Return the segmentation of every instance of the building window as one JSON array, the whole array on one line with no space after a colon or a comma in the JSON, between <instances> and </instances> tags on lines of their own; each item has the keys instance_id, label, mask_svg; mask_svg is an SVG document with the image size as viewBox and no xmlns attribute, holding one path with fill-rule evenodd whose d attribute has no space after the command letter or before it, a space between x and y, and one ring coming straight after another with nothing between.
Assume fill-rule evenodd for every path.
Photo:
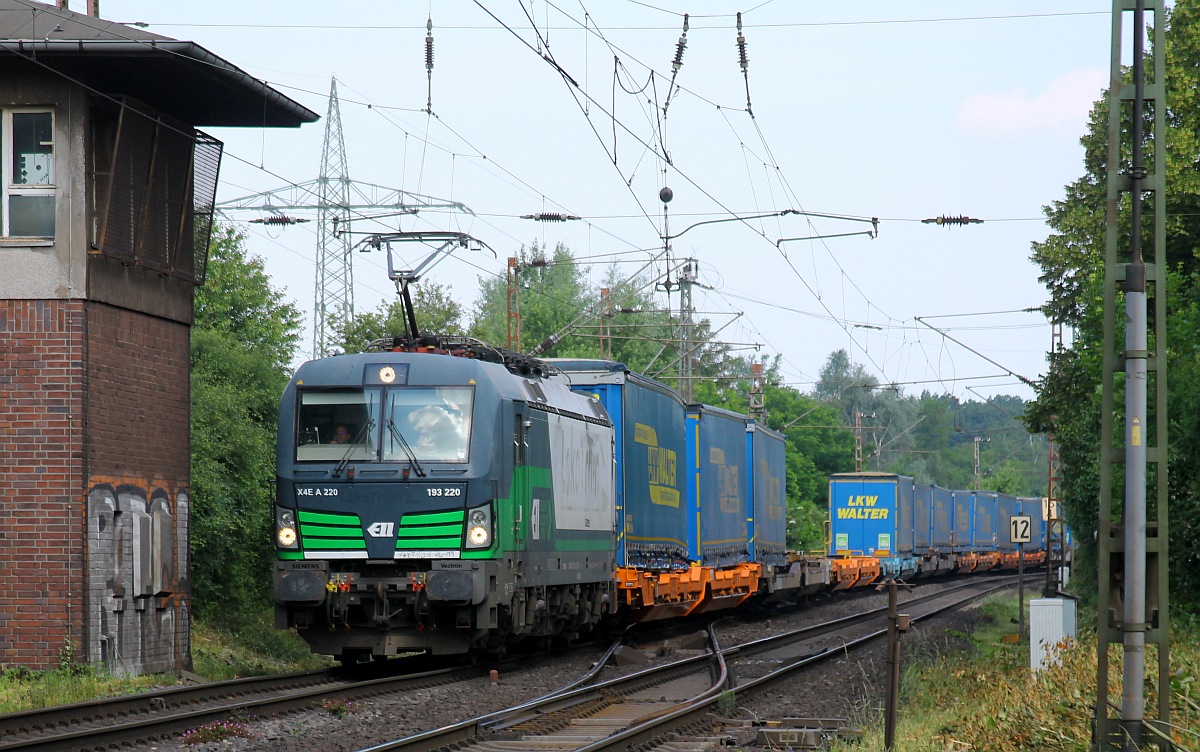
<instances>
[{"instance_id":1,"label":"building window","mask_svg":"<svg viewBox=\"0 0 1200 752\"><path fill-rule=\"evenodd\" d=\"M0 236L14 238L53 238L55 231L55 174L53 140L53 115L50 111L28 110L0 110L0 167L4 173L0 184Z\"/></svg>"}]
</instances>

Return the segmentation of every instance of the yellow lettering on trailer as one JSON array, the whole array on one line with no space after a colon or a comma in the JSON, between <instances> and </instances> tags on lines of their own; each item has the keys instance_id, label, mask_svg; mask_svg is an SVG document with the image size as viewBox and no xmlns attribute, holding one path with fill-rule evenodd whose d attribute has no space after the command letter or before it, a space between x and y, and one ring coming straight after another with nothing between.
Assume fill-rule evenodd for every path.
<instances>
[{"instance_id":1,"label":"yellow lettering on trailer","mask_svg":"<svg viewBox=\"0 0 1200 752\"><path fill-rule=\"evenodd\" d=\"M641 424L635 424L635 442L647 445L647 459L648 489L651 502L656 505L678 508L680 503L680 494L677 481L678 472L676 451L658 446L656 434L652 427Z\"/></svg>"},{"instance_id":2,"label":"yellow lettering on trailer","mask_svg":"<svg viewBox=\"0 0 1200 752\"><path fill-rule=\"evenodd\" d=\"M847 502L847 506L858 507L876 507L879 496L870 496L860 495L858 496L851 496Z\"/></svg>"},{"instance_id":3,"label":"yellow lettering on trailer","mask_svg":"<svg viewBox=\"0 0 1200 752\"><path fill-rule=\"evenodd\" d=\"M877 508L873 509L863 508L852 509L848 508L840 508L836 510L837 512L837 519L860 519L864 520L889 519L890 510L886 508Z\"/></svg>"},{"instance_id":4,"label":"yellow lettering on trailer","mask_svg":"<svg viewBox=\"0 0 1200 752\"><path fill-rule=\"evenodd\" d=\"M652 446L657 446L657 441L656 432L654 428L645 424L635 423L635 435L634 442Z\"/></svg>"},{"instance_id":5,"label":"yellow lettering on trailer","mask_svg":"<svg viewBox=\"0 0 1200 752\"><path fill-rule=\"evenodd\" d=\"M740 512L741 494L738 467L734 466L721 466L717 467L718 491L718 503L722 512L728 514L736 514Z\"/></svg>"}]
</instances>

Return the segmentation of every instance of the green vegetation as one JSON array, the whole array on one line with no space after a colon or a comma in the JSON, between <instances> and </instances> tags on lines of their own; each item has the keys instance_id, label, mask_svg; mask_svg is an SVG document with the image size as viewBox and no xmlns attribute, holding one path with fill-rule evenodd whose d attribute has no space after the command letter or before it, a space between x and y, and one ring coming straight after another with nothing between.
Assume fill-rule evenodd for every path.
<instances>
[{"instance_id":1,"label":"green vegetation","mask_svg":"<svg viewBox=\"0 0 1200 752\"><path fill-rule=\"evenodd\" d=\"M191 633L191 648L195 673L208 680L218 681L250 676L286 673L330 667L333 663L325 657L312 654L307 645L292 631L275 630L269 610L264 607L255 614L249 610L236 620L216 626L214 620L194 624ZM102 669L74 662L64 653L55 669L41 672L11 667L0 672L0 714L150 691L177 685L181 680L171 675L112 676Z\"/></svg>"},{"instance_id":2,"label":"green vegetation","mask_svg":"<svg viewBox=\"0 0 1200 752\"><path fill-rule=\"evenodd\" d=\"M312 654L308 645L291 630L278 630L274 628L273 615L268 608L263 608L255 615L249 614L229 625L219 625L210 621L194 624L191 635L194 672L209 680L217 681L242 677L285 673L329 667L334 664L326 657Z\"/></svg>"},{"instance_id":3,"label":"green vegetation","mask_svg":"<svg viewBox=\"0 0 1200 752\"><path fill-rule=\"evenodd\" d=\"M172 677L150 676L132 677L116 679L90 666L61 659L57 668L45 671L34 671L21 668L7 668L0 672L0 714L38 708L49 707L147 690L165 683L173 684L176 680Z\"/></svg>"},{"instance_id":4,"label":"green vegetation","mask_svg":"<svg viewBox=\"0 0 1200 752\"><path fill-rule=\"evenodd\" d=\"M322 707L325 711L338 718L343 718L351 714L359 712L363 709L363 704L357 701L341 699L327 699L322 702Z\"/></svg>"},{"instance_id":5,"label":"green vegetation","mask_svg":"<svg viewBox=\"0 0 1200 752\"><path fill-rule=\"evenodd\" d=\"M403 333L406 329L405 315L401 301L398 297L390 302L382 301L376 310L358 314L352 319L341 318L334 325L336 346L344 352L361 352L373 341ZM418 326L424 331L430 331L445 335L463 335L463 308L453 297L452 289L430 282L413 286L410 292L415 310L420 312Z\"/></svg>"},{"instance_id":6,"label":"green vegetation","mask_svg":"<svg viewBox=\"0 0 1200 752\"><path fill-rule=\"evenodd\" d=\"M1096 639L1092 629L1082 628L1074 644L1060 652L1061 663L1034 675L1029 670L1029 643L1007 644L1002 639L1015 634L1017 598L1011 593L988 600L981 607L985 618L971 634L962 635L970 645L964 653L939 655L907 665L901 681L901 703L896 734L897 749L907 752L944 752L948 750L970 750L982 752L1020 752L1026 750L1074 752L1090 748L1092 707L1096 693ZM1179 749L1196 749L1200 744L1200 686L1200 644L1195 639L1197 623L1192 620L1175 622L1171 651L1173 739ZM857 720L867 731L861 744L834 746L834 752L883 750L883 713L877 709ZM1110 691L1120 697L1121 667L1119 661L1110 666ZM1157 657L1152 650L1147 653L1147 690L1153 692ZM1151 694L1147 699L1147 718L1154 714L1158 699ZM1080 624L1094 624L1094 614L1080 614Z\"/></svg>"},{"instance_id":7,"label":"green vegetation","mask_svg":"<svg viewBox=\"0 0 1200 752\"><path fill-rule=\"evenodd\" d=\"M247 255L241 234L219 226L212 241L205 285L197 289L192 340L191 571L193 611L199 621L219 620L224 624L236 624L251 613L269 609L271 548L270 541L276 419L279 398L290 377L289 370L299 335L299 312L271 287L261 260Z\"/></svg>"},{"instance_id":8,"label":"green vegetation","mask_svg":"<svg viewBox=\"0 0 1200 752\"><path fill-rule=\"evenodd\" d=\"M1200 175L1195 162L1200 129L1200 42L1200 2L1179 0L1170 8L1165 39L1165 70L1154 78L1166 81L1167 133L1147 139L1148 156L1159 144L1165 151L1167 189L1150 200L1166 199L1166 258L1154 260L1167 267L1168 343L1148 342L1168 371L1169 436L1170 571L1172 607L1193 611L1200 602L1200 569L1194 565L1200 541L1200 424L1200 360L1195 357L1200 344ZM1096 530L1098 517L1101 410L1101 360L1104 347L1102 320L1109 105L1105 96L1095 104L1082 143L1085 150L1084 175L1066 187L1065 197L1044 209L1053 234L1033 247L1033 260L1041 266L1049 295L1045 313L1074 330L1072 345L1050 355L1050 368L1025 419L1033 432L1054 432L1065 468L1062 489L1069 525L1078 532ZM1096 551L1091 534L1076 535L1077 561L1085 572L1095 567ZM1143 223L1143 247L1154 248L1152 221ZM1131 144L1131 124L1126 116L1122 144Z\"/></svg>"}]
</instances>

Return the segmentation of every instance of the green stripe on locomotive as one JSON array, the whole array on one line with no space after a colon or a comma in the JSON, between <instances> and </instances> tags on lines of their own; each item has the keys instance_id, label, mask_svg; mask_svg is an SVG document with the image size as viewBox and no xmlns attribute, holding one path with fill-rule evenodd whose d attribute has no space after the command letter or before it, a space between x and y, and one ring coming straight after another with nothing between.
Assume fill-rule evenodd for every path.
<instances>
[{"instance_id":1,"label":"green stripe on locomotive","mask_svg":"<svg viewBox=\"0 0 1200 752\"><path fill-rule=\"evenodd\" d=\"M563 499L554 492L562 487L563 479L554 478L554 444L551 440L548 422L558 418L532 409L528 414L532 419L530 446L525 465L515 468L510 496L497 506L510 515L518 499L521 503L521 519L506 527L514 534L499 536L502 544L513 549L519 548L523 539L525 551L536 554L612 551L615 545L615 528L611 480L607 498L597 505L602 508L596 519L580 519L575 509L564 509ZM560 513L568 514L568 520L559 520ZM590 529L580 526L585 524L595 525Z\"/></svg>"},{"instance_id":2,"label":"green stripe on locomotive","mask_svg":"<svg viewBox=\"0 0 1200 752\"><path fill-rule=\"evenodd\" d=\"M298 518L301 523L313 523L331 525L342 525L359 527L361 524L360 519L357 514L340 514L316 512L300 509L298 512Z\"/></svg>"}]
</instances>

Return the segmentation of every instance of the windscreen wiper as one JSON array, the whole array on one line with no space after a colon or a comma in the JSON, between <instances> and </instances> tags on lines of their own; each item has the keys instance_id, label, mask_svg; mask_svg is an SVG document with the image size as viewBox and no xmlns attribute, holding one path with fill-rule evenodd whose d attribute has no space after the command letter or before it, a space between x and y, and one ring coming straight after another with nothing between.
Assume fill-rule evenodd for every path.
<instances>
[{"instance_id":1,"label":"windscreen wiper","mask_svg":"<svg viewBox=\"0 0 1200 752\"><path fill-rule=\"evenodd\" d=\"M388 418L386 424L389 429L391 434L406 454L417 476L421 478L426 477L426 473L420 463L415 453L405 438L396 426L392 418Z\"/></svg>"},{"instance_id":2,"label":"windscreen wiper","mask_svg":"<svg viewBox=\"0 0 1200 752\"><path fill-rule=\"evenodd\" d=\"M333 471L332 477L339 478L345 469L356 446L360 444L367 434L373 427L373 420L369 419L350 443L345 453Z\"/></svg>"}]
</instances>

